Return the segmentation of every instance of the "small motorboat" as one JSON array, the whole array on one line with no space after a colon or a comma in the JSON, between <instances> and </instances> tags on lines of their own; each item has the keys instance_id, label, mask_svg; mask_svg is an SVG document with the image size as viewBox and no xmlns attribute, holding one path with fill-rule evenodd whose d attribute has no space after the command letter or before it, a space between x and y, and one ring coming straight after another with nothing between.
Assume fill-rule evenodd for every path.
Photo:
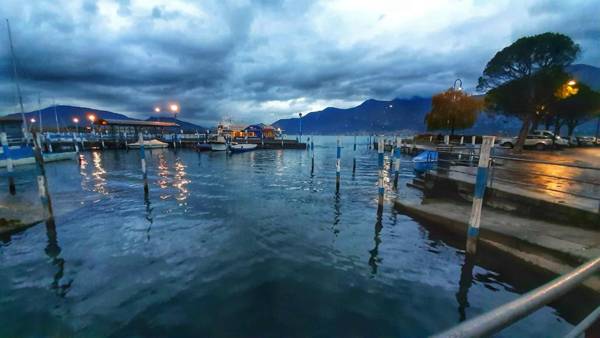
<instances>
[{"instance_id":1,"label":"small motorboat","mask_svg":"<svg viewBox=\"0 0 600 338\"><path fill-rule=\"evenodd\" d=\"M159 148L167 148L169 144L164 142L154 139L151 140L144 140L143 143L144 148L150 149ZM139 149L141 146L140 142L134 142L136 143L131 143L126 146L133 149Z\"/></svg>"},{"instance_id":2,"label":"small motorboat","mask_svg":"<svg viewBox=\"0 0 600 338\"><path fill-rule=\"evenodd\" d=\"M438 157L438 151L426 150L413 158L412 160L414 164L414 170L417 172L422 173L432 169L437 165Z\"/></svg>"},{"instance_id":3,"label":"small motorboat","mask_svg":"<svg viewBox=\"0 0 600 338\"><path fill-rule=\"evenodd\" d=\"M209 144L211 148L210 150L213 151L226 151L228 147L227 145L227 141L224 136L220 135L217 135L210 140L209 140L208 144Z\"/></svg>"},{"instance_id":4,"label":"small motorboat","mask_svg":"<svg viewBox=\"0 0 600 338\"><path fill-rule=\"evenodd\" d=\"M253 144L245 143L243 144L230 144L229 147L229 151L232 153L238 153L250 151L254 150L257 148L257 144Z\"/></svg>"}]
</instances>

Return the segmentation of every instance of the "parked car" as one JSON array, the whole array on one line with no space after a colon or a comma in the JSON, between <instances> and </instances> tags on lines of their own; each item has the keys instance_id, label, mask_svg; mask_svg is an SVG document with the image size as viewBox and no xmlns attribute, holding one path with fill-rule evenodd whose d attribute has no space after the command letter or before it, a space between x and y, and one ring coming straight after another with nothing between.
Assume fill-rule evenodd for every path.
<instances>
[{"instance_id":1,"label":"parked car","mask_svg":"<svg viewBox=\"0 0 600 338\"><path fill-rule=\"evenodd\" d=\"M527 136L524 145L526 147L532 147L538 150L543 150L552 147L552 139L546 136L543 136L531 134ZM514 137L510 138L502 138L498 140L498 144L504 147L513 148L516 144L519 137Z\"/></svg>"},{"instance_id":2,"label":"parked car","mask_svg":"<svg viewBox=\"0 0 600 338\"><path fill-rule=\"evenodd\" d=\"M596 144L596 138L592 136L577 136L576 139L579 146L592 146Z\"/></svg>"},{"instance_id":3,"label":"parked car","mask_svg":"<svg viewBox=\"0 0 600 338\"><path fill-rule=\"evenodd\" d=\"M525 147L532 147L538 150L543 150L555 146L562 147L569 146L569 141L559 136L554 137L554 133L546 130L533 130L527 137L524 144ZM498 142L501 146L511 148L516 144L518 137L513 137L511 138L501 138Z\"/></svg>"}]
</instances>

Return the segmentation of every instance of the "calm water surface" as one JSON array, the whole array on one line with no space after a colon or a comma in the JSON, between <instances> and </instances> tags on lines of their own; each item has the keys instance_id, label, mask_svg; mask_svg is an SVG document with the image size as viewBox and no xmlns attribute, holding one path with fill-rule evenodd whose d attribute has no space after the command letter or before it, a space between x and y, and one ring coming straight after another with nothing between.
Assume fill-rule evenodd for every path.
<instances>
[{"instance_id":1,"label":"calm water surface","mask_svg":"<svg viewBox=\"0 0 600 338\"><path fill-rule=\"evenodd\" d=\"M522 267L517 274L503 271L503 265L493 257L466 263L461 242L393 210L392 199L419 197L403 185L413 175L410 167L404 166L400 194L388 193L382 213L376 211L376 154L359 144L355 178L351 172L352 155L351 138L344 139L342 182L338 195L335 191L335 138L317 137L314 175L310 175L310 152L267 150L229 156L223 153L198 153L188 150L147 150L150 194L144 196L138 151L88 151L81 166L71 161L46 165L56 216L56 232L41 224L5 239L0 245L0 337L111 337L162 336L193 337L421 337L439 331L503 303L544 282L547 278ZM503 336L536 337L559 336L569 330L568 311L547 307L503 332ZM18 191L37 205L32 168L19 168ZM2 199L6 199L6 178L0 184Z\"/></svg>"}]
</instances>

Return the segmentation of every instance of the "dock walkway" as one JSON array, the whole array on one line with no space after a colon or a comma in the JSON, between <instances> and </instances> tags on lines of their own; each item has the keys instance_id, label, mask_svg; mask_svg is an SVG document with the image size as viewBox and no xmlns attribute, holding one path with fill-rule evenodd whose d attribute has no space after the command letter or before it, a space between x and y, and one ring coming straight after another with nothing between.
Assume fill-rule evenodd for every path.
<instances>
[{"instance_id":1,"label":"dock walkway","mask_svg":"<svg viewBox=\"0 0 600 338\"><path fill-rule=\"evenodd\" d=\"M506 212L484 207L481 215L480 241L545 270L557 274L564 274L583 262L596 257L600 256L600 232L516 216ZM456 233L466 236L471 208L470 204L440 199L427 199L422 202L412 201L396 201L396 208L413 217L441 225ZM600 279L597 275L587 281L584 285L600 293Z\"/></svg>"}]
</instances>

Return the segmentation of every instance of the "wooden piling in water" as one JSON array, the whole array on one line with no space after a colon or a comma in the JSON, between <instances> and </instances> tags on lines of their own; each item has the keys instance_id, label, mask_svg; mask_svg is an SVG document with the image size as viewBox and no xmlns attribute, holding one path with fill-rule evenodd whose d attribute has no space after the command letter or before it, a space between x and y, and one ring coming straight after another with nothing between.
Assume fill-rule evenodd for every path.
<instances>
[{"instance_id":1,"label":"wooden piling in water","mask_svg":"<svg viewBox=\"0 0 600 338\"><path fill-rule=\"evenodd\" d=\"M401 139L397 137L396 138L395 142L394 155L394 184L393 182L394 189L398 189L398 184L400 165L400 149Z\"/></svg>"},{"instance_id":2,"label":"wooden piling in water","mask_svg":"<svg viewBox=\"0 0 600 338\"><path fill-rule=\"evenodd\" d=\"M353 147L353 160L352 173L353 177L355 175L356 167L356 156L357 142L357 138L355 134L354 138Z\"/></svg>"},{"instance_id":3,"label":"wooden piling in water","mask_svg":"<svg viewBox=\"0 0 600 338\"><path fill-rule=\"evenodd\" d=\"M383 207L384 193L384 141L381 136L378 141L378 167L379 171L378 174L378 205Z\"/></svg>"},{"instance_id":4,"label":"wooden piling in water","mask_svg":"<svg viewBox=\"0 0 600 338\"><path fill-rule=\"evenodd\" d=\"M468 253L475 254L477 249L477 243L479 235L479 231L482 207L487 182L490 160L490 154L492 146L493 146L495 137L491 136L484 136L480 150L479 160L477 172L475 188L473 196L473 201L471 213L469 220L469 227L467 233L467 243L466 248Z\"/></svg>"},{"instance_id":5,"label":"wooden piling in water","mask_svg":"<svg viewBox=\"0 0 600 338\"><path fill-rule=\"evenodd\" d=\"M341 149L340 140L338 136L336 143L336 191L339 191L340 182L341 166Z\"/></svg>"},{"instance_id":6,"label":"wooden piling in water","mask_svg":"<svg viewBox=\"0 0 600 338\"><path fill-rule=\"evenodd\" d=\"M148 191L147 175L146 166L145 151L143 135L141 131L138 134L138 141L140 144L140 151L141 167L143 176L144 184L144 191L147 195Z\"/></svg>"},{"instance_id":7,"label":"wooden piling in water","mask_svg":"<svg viewBox=\"0 0 600 338\"><path fill-rule=\"evenodd\" d=\"M54 217L52 205L51 200L48 189L48 185L45 173L45 169L43 157L41 147L41 139L39 134L35 132L32 133L33 139L33 149L37 170L37 176L38 192L44 209L45 217L46 221L53 222Z\"/></svg>"},{"instance_id":8,"label":"wooden piling in water","mask_svg":"<svg viewBox=\"0 0 600 338\"><path fill-rule=\"evenodd\" d=\"M311 175L315 174L314 173L314 160L315 156L314 151L314 144L312 140L311 141L310 145L311 155Z\"/></svg>"},{"instance_id":9,"label":"wooden piling in water","mask_svg":"<svg viewBox=\"0 0 600 338\"><path fill-rule=\"evenodd\" d=\"M16 195L16 190L13 171L14 170L14 166L8 142L7 134L3 131L0 135L0 140L6 159L6 164L8 176L9 193L12 195Z\"/></svg>"}]
</instances>

